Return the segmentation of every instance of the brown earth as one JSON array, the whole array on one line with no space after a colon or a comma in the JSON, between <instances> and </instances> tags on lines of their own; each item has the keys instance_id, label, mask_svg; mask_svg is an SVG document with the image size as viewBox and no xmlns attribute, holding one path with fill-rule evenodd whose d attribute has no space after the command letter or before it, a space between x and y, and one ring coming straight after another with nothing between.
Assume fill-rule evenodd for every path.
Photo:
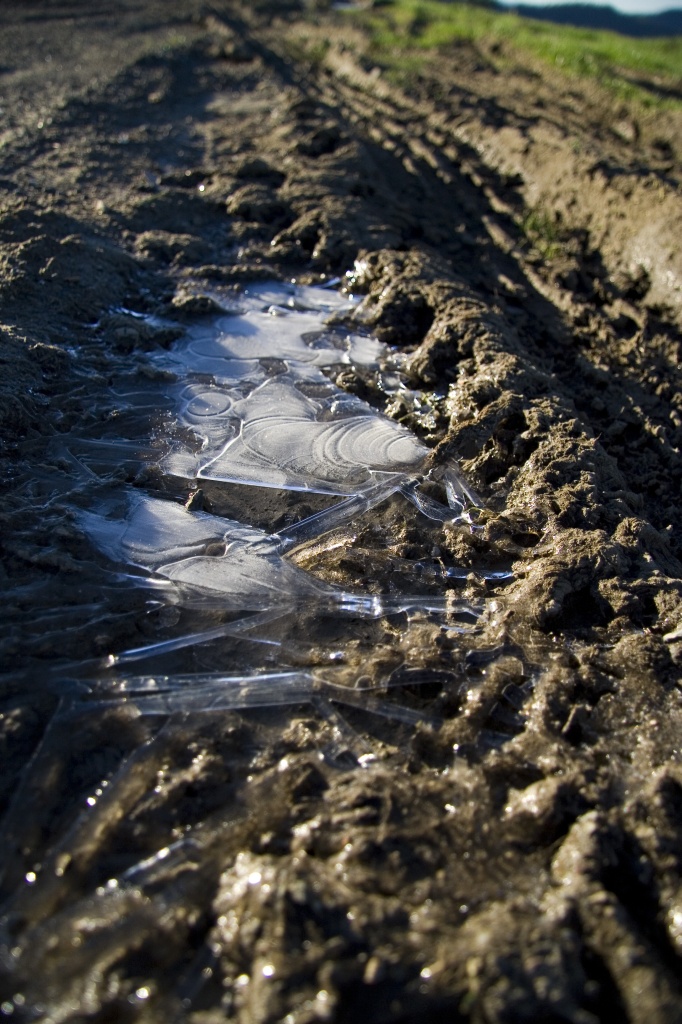
<instances>
[{"instance_id":1,"label":"brown earth","mask_svg":"<svg viewBox=\"0 0 682 1024\"><path fill-rule=\"evenodd\" d=\"M14 1020L352 1021L626 1021L665 1024L682 1019L681 517L682 139L680 111L644 112L590 86L465 45L437 57L404 93L371 64L362 37L337 14L304 15L293 6L122 0L99 6L47 1L3 5L1 20L0 417L3 438L2 579L7 594L2 697L3 914L0 933L0 1014ZM312 281L349 272L348 285L365 296L354 317L409 355L409 373L423 405L387 401L374 382L346 372L339 382L409 424L432 444L434 468L454 456L483 500L478 531L442 529L437 542L442 562L474 569L512 565L515 579L505 587L468 583L498 600L469 663L424 625L418 665L456 681L422 705L441 727L374 726L373 740L387 754L365 769L332 770L315 756L322 724L311 714L184 716L153 724L123 706L96 715L68 707L51 665L128 646L146 630L143 601L113 587L102 606L103 572L52 498L59 467L48 445L82 424L95 436L110 415L97 407L113 370L171 339L116 308L191 317L207 306L198 292L274 276ZM299 555L327 578L356 585L373 558L387 579L392 558L421 557L433 548L433 530L392 513L393 544L374 551L371 527L349 532L345 546ZM397 626L357 643L375 682Z\"/></svg>"}]
</instances>

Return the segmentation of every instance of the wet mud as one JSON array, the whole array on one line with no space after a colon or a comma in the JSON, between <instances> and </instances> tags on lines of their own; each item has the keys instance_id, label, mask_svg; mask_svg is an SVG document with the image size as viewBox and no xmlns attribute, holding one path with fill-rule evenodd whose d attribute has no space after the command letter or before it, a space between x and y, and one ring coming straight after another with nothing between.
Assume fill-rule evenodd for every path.
<instances>
[{"instance_id":1,"label":"wet mud","mask_svg":"<svg viewBox=\"0 0 682 1024\"><path fill-rule=\"evenodd\" d=\"M119 3L95 12L75 1L5 5L0 43L3 86L0 245L0 375L2 574L0 1015L9 1020L351 1021L627 1021L665 1024L682 1019L682 803L680 661L682 655L680 289L680 114L631 109L590 85L500 63L483 48L439 56L404 90L374 67L361 34L337 14L264 4ZM196 524L222 517L272 537L329 508L338 497L163 473L157 467L178 379L167 360L191 337L201 337L250 282L325 284L336 278L360 300L328 329L380 339L399 359L404 386L387 388L379 370L355 360L326 372L327 385L398 425L425 456L419 501L396 493L295 548L282 569L326 592L392 598L372 616L323 605L258 625L258 638L239 633L239 613L214 602L172 602L129 577L158 563L121 549L116 565L80 515L121 516L124 502L167 502ZM428 518L423 509L448 508L446 467L456 464L479 502L462 517ZM214 629L212 640L158 650L150 662L110 658ZM131 393L165 395L158 413L131 407ZM205 709L172 701L188 678ZM267 700L242 687L256 659ZM416 592L437 610L415 615L403 603ZM119 511L91 500L120 493ZM458 601L482 613L457 618Z\"/></svg>"}]
</instances>

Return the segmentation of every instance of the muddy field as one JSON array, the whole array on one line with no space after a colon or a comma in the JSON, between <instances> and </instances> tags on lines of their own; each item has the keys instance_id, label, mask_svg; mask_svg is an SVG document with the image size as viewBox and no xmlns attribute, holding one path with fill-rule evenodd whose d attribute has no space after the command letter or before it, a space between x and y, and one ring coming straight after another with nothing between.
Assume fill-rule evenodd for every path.
<instances>
[{"instance_id":1,"label":"muddy field","mask_svg":"<svg viewBox=\"0 0 682 1024\"><path fill-rule=\"evenodd\" d=\"M682 701L679 687L682 652L682 378L681 114L636 109L588 84L465 45L435 59L403 91L373 65L361 34L340 14L296 10L296 5L117 0L103 5L40 1L4 4L0 16L0 420L2 435L0 772L0 1018L29 1021L351 1022L682 1022ZM85 663L105 665L106 655L171 636L177 620L113 574L79 531L63 495L72 435L105 436L118 415L108 391L114 379L148 377L147 361L244 284L275 279L316 284L338 278L361 299L350 320L406 355L404 392L388 396L371 373L345 369L335 384L410 428L431 447L435 499L439 468L454 458L481 501L465 525L437 524L395 502L343 531L340 542L300 549L296 563L335 585L371 593L395 590L396 566L432 564L467 571L447 592L488 608L469 642L428 621L357 620L344 653L350 672L375 688L381 707L297 706L148 718L127 701L89 707L80 700ZM277 530L288 521L285 497L205 489L204 507L228 516L235 501L255 525ZM288 665L315 664L316 648L300 653L301 637L333 645L337 624L303 620L291 629ZM197 672L209 658L202 647L177 653L173 671ZM107 485L150 486L123 463L108 468ZM238 644L211 654L239 671L248 655ZM386 676L401 681L399 703L418 716L392 714ZM341 735L350 756L326 756ZM185 502L192 485L167 496Z\"/></svg>"}]
</instances>

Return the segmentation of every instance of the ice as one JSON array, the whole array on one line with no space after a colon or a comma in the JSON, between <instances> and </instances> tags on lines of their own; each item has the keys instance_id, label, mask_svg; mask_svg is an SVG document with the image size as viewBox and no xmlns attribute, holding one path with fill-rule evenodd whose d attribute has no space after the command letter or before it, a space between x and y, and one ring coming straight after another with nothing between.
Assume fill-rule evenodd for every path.
<instances>
[{"instance_id":1,"label":"ice","mask_svg":"<svg viewBox=\"0 0 682 1024\"><path fill-rule=\"evenodd\" d=\"M254 642L267 645L280 646L279 641L258 635L248 636L251 630L265 626L280 617L281 611L277 609L268 609L260 613L251 615L244 619L188 634L177 636L169 640L161 641L124 651L116 655L110 655L106 660L106 667L110 667L129 664L152 657L163 655L223 638L245 636Z\"/></svg>"},{"instance_id":2,"label":"ice","mask_svg":"<svg viewBox=\"0 0 682 1024\"><path fill-rule=\"evenodd\" d=\"M252 311L220 318L214 325L190 329L187 338L176 345L168 358L169 364L195 371L214 374L219 380L233 380L256 373L259 361L274 359L322 368L352 364L373 367L386 355L386 347L373 338L341 328L326 329L324 312L302 311L293 312L273 306L268 311Z\"/></svg>"},{"instance_id":3,"label":"ice","mask_svg":"<svg viewBox=\"0 0 682 1024\"><path fill-rule=\"evenodd\" d=\"M338 279L323 286L308 286L276 281L249 285L244 288L242 298L242 305L248 308L259 310L272 305L290 309L307 310L316 310L326 314L336 311L344 311L352 309L357 300L351 298L336 290L335 285L339 283Z\"/></svg>"},{"instance_id":4,"label":"ice","mask_svg":"<svg viewBox=\"0 0 682 1024\"><path fill-rule=\"evenodd\" d=\"M314 582L312 577L271 553L265 553L246 545L234 543L228 548L222 557L196 557L160 566L158 572L172 581L201 590L218 591L223 598L232 597L241 609L251 610L282 604L290 604L292 598L308 597L312 599L325 589Z\"/></svg>"},{"instance_id":5,"label":"ice","mask_svg":"<svg viewBox=\"0 0 682 1024\"><path fill-rule=\"evenodd\" d=\"M294 379L280 376L267 381L231 407L231 412L239 421L239 434L227 442L220 452L201 464L197 476L207 479L258 484L271 487L305 489L337 494L354 493L371 482L373 474L416 471L429 451L405 428L372 412L358 400L341 392L317 401L303 394ZM215 436L210 416L206 416L202 425L205 436Z\"/></svg>"},{"instance_id":6,"label":"ice","mask_svg":"<svg viewBox=\"0 0 682 1024\"><path fill-rule=\"evenodd\" d=\"M201 441L201 451L175 438L161 466L171 475L343 495L355 493L373 484L373 476L384 473L414 473L429 452L409 431L369 408L363 401L339 389L322 371L344 364L375 366L389 357L388 349L377 340L340 327L326 327L328 312L350 307L350 303L329 290L272 285L246 291L249 303L285 299L293 308L276 305L219 318L215 323L190 329L186 338L156 360L186 378L177 395L177 425L188 428Z\"/></svg>"},{"instance_id":7,"label":"ice","mask_svg":"<svg viewBox=\"0 0 682 1024\"><path fill-rule=\"evenodd\" d=\"M376 621L387 616L434 617L450 635L471 633L484 608L434 588L437 579L449 584L469 578L470 572L456 567L414 563L417 578L424 578L427 594L405 592L405 581L390 584L390 594L339 588L298 567L290 557L295 550L349 524L393 496L402 495L433 523L470 522L469 510L480 503L453 465L440 466L436 480L447 497L447 505L433 499L420 485L429 474L429 448L408 430L337 386L333 378L340 365L359 365L395 374L397 364L386 345L341 326L338 314L353 308L350 301L331 290L268 283L246 288L232 303L235 312L194 327L167 352L150 355L149 385L128 378L111 389L120 437L77 439L70 461L86 487L96 488L97 471L110 472L117 459L129 466L138 452L142 471L135 489L120 483L131 475L114 475L86 509L81 501L74 517L91 542L114 566L111 573L153 590L155 595L195 616L173 632L98 660L108 668L159 659L209 646L261 644L260 675L266 663L283 669L295 648L295 664L307 664L306 641L287 638L286 630L303 630L320 664L325 663L324 642L311 639L316 619L326 615L341 621ZM178 479L209 483L229 496L234 485L289 491L288 514L296 508L297 491L335 496L341 500L270 533L235 519L186 509L178 498ZM168 705L159 697L155 706L182 707L186 710L228 705L236 697L198 691L190 698L181 686ZM145 492L145 485L166 479L172 491L167 497ZM478 574L491 582L508 578L503 570ZM308 699L319 696L306 675L303 685ZM266 701L267 687L248 700ZM146 415L147 440L138 438ZM239 499L227 502L230 509L241 508Z\"/></svg>"},{"instance_id":8,"label":"ice","mask_svg":"<svg viewBox=\"0 0 682 1024\"><path fill-rule=\"evenodd\" d=\"M401 721L411 726L428 723L437 727L438 722L429 719L421 712L373 697L366 687L350 687L338 681L311 672L296 671L292 672L264 673L257 676L231 676L220 673L209 673L184 676L141 676L121 677L93 691L93 705L103 707L114 702L132 702L140 714L152 716L192 712L199 713L311 703L318 707L334 702L359 707L371 713Z\"/></svg>"},{"instance_id":9,"label":"ice","mask_svg":"<svg viewBox=\"0 0 682 1024\"><path fill-rule=\"evenodd\" d=\"M236 607L245 612L291 605L297 601L315 599L320 604L353 614L374 617L397 612L443 612L457 607L444 597L347 593L324 583L286 560L284 554L296 536L295 530L284 536L273 535L228 519L200 512L192 512L174 502L131 491L126 500L98 513L85 511L77 517L84 532L98 549L114 562L123 562L152 572L179 585L199 591L218 592L221 607ZM317 535L328 526L319 514L298 524L299 535L306 536L306 524L315 523ZM461 609L477 618L478 610L464 602Z\"/></svg>"},{"instance_id":10,"label":"ice","mask_svg":"<svg viewBox=\"0 0 682 1024\"><path fill-rule=\"evenodd\" d=\"M81 512L79 518L82 526L98 548L112 560L153 569L162 563L191 557L204 552L209 545L221 542L232 528L249 538L261 538L261 533L237 523L198 513L192 514L173 502L150 498L142 493L131 492L120 502L110 502L114 508L103 507L104 515L94 512Z\"/></svg>"},{"instance_id":11,"label":"ice","mask_svg":"<svg viewBox=\"0 0 682 1024\"><path fill-rule=\"evenodd\" d=\"M167 714L177 710L221 710L251 707L264 707L309 700L317 685L315 677L307 672L262 673L257 676L231 676L218 673L158 677L134 676L115 680L105 689L99 688L102 702L113 698L133 700L140 711L147 714Z\"/></svg>"},{"instance_id":12,"label":"ice","mask_svg":"<svg viewBox=\"0 0 682 1024\"><path fill-rule=\"evenodd\" d=\"M387 499L401 490L402 480L400 476L377 477L374 483L331 507L280 530L278 534L283 550L309 542L342 525Z\"/></svg>"},{"instance_id":13,"label":"ice","mask_svg":"<svg viewBox=\"0 0 682 1024\"><path fill-rule=\"evenodd\" d=\"M80 513L80 524L94 545L114 562L122 562L155 572L166 579L200 591L219 592L224 608L230 602L241 610L256 610L290 601L295 597L320 595L326 588L314 578L282 558L277 539L261 531L230 520L198 512L191 512L172 502L135 493L110 516L89 512Z\"/></svg>"}]
</instances>

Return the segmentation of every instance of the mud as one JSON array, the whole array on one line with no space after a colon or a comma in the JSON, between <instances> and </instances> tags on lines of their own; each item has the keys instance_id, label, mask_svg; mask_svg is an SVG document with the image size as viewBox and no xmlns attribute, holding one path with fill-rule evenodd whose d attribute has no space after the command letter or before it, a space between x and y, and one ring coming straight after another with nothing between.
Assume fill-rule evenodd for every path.
<instances>
[{"instance_id":1,"label":"mud","mask_svg":"<svg viewBox=\"0 0 682 1024\"><path fill-rule=\"evenodd\" d=\"M338 16L263 4L117 3L94 13L82 3L46 2L3 6L0 51L3 85L0 247L3 615L0 803L3 817L0 1014L14 1020L347 1021L628 1021L666 1024L682 1019L681 738L682 579L680 507L682 419L679 110L649 113L540 68L516 68L467 45L434 60L405 92L373 66L361 35ZM121 419L108 388L123 366L133 380L148 374L149 360L244 282L282 277L316 284L339 275L362 298L351 319L407 356L408 397L386 394L373 374L344 368L335 383L408 426L431 447L433 471L455 458L483 501L474 529L431 523L398 503L344 531L339 544L301 550L298 564L337 587L390 590L397 563L428 561L472 571L451 593L495 604L470 646L426 620L407 629L399 616L355 623L348 663L375 687L380 708L325 703L148 718L128 703L91 706L81 700L83 677L67 666L169 636L174 613L113 576L64 508L62 442L74 429L105 438ZM236 504L254 526L280 529L284 497L207 488L203 500L228 517ZM422 723L385 713L390 678ZM203 671L220 648L178 654L175 671ZM110 482L148 487L135 462L110 468ZM320 650L333 648L339 627L333 616L320 626ZM513 569L511 582L484 581L482 570ZM236 642L225 667L238 669L248 656Z\"/></svg>"}]
</instances>

